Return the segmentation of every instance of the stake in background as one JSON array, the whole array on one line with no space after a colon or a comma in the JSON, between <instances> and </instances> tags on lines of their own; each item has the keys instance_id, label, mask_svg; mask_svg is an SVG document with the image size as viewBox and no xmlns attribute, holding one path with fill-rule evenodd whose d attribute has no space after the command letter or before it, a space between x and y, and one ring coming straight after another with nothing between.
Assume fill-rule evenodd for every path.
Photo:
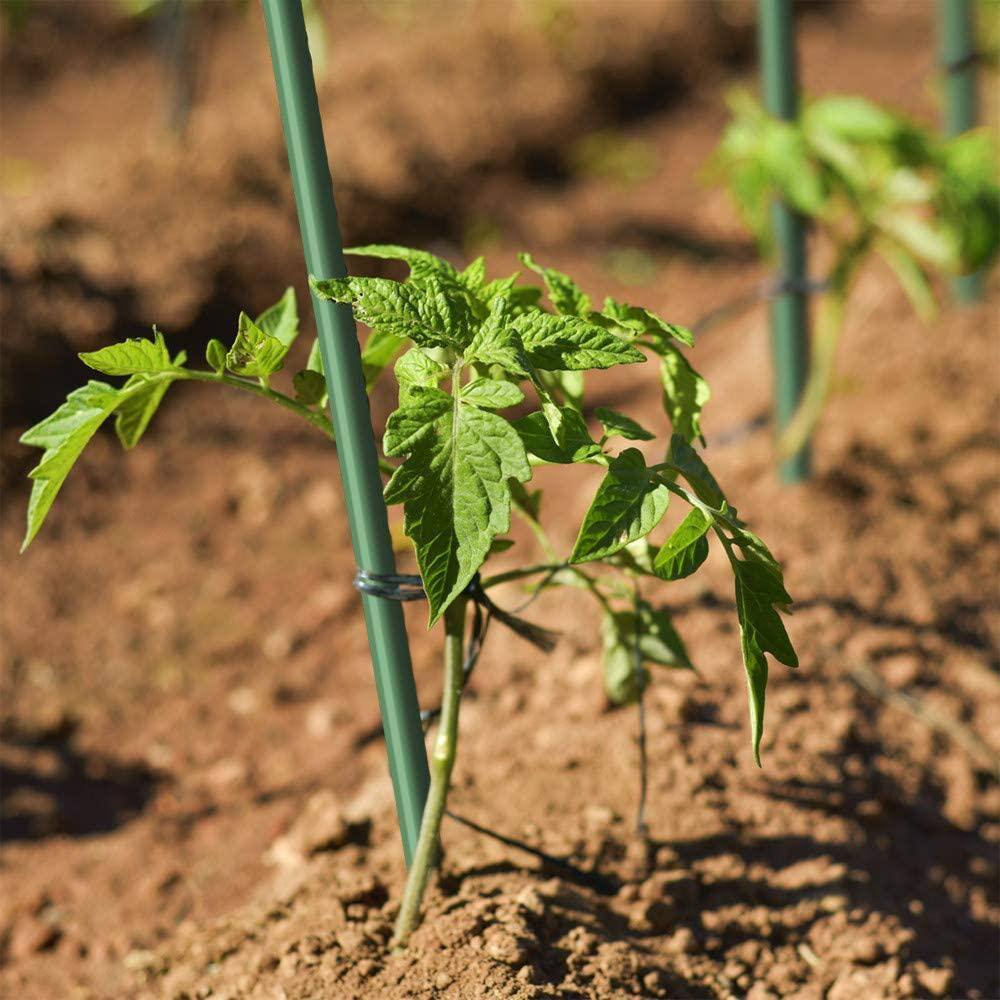
<instances>
[{"instance_id":1,"label":"stake in background","mask_svg":"<svg viewBox=\"0 0 1000 1000\"><path fill-rule=\"evenodd\" d=\"M771 323L774 370L774 404L776 428L779 434L789 422L798 407L808 378L809 358L806 235L805 220L783 203L775 202L771 209L778 269L777 279L779 287L771 306ZM760 0L758 11L759 48L764 105L772 115L792 122L798 115L797 68L792 0ZM810 450L807 442L797 453L782 461L779 473L783 482L796 484L810 476Z\"/></svg>"},{"instance_id":2,"label":"stake in background","mask_svg":"<svg viewBox=\"0 0 1000 1000\"><path fill-rule=\"evenodd\" d=\"M300 0L262 0L307 269L312 275L328 278L347 275L302 8ZM376 449L353 315L349 307L311 296L326 377L353 548L358 567L376 574L392 574L395 568ZM418 837L430 777L401 604L385 598L361 594L406 862L409 866Z\"/></svg>"},{"instance_id":3,"label":"stake in background","mask_svg":"<svg viewBox=\"0 0 1000 1000\"><path fill-rule=\"evenodd\" d=\"M977 84L977 68L978 54L976 49L974 3L970 0L939 0L938 6L940 67L943 76L946 134L950 137L962 134L976 126L978 117ZM952 284L953 294L960 302L975 302L982 298L982 275L978 273L956 277Z\"/></svg>"}]
</instances>

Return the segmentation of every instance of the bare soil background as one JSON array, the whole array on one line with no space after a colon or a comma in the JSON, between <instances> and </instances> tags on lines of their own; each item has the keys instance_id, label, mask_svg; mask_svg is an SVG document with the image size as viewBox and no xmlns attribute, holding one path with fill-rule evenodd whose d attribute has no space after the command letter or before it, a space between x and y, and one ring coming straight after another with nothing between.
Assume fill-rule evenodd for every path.
<instances>
[{"instance_id":1,"label":"bare soil background","mask_svg":"<svg viewBox=\"0 0 1000 1000\"><path fill-rule=\"evenodd\" d=\"M804 488L780 489L771 468L769 351L763 309L705 333L693 357L715 392L705 416L712 464L745 517L782 558L798 609L789 626L804 663L798 672L773 667L762 771L750 759L743 675L726 568L710 559L705 578L648 590L674 612L701 673L659 675L650 693L651 845L633 836L637 786L636 713L605 705L592 608L558 593L539 599L530 614L564 633L551 659L495 629L463 707L454 812L564 860L555 866L447 820L445 866L409 952L391 957L384 949L404 876L333 454L292 418L200 386L179 386L135 453L102 435L73 474L39 542L17 558L30 458L15 437L86 376L73 352L160 325L174 344L197 348L292 285L306 293L260 16L199 7L197 98L182 140L163 129L163 68L143 25L112 18L110 4L58 3L3 41L0 253L4 464L2 634L3 895L0 905L0 991L12 997L447 997L796 997L800 1000L998 996L997 587L997 285L980 307L946 309L932 329L919 325L887 274L875 267L862 278L843 345L841 375L816 444L816 477ZM616 3L538 7L441 4L424 24L357 5L330 22L331 62L321 87L346 239L414 242L461 260L486 250L497 274L513 269L518 248L578 276L589 292L638 302L689 323L765 275L723 195L698 178L725 119L725 88L753 73L752 26L747 5ZM805 88L863 93L934 122L932 3L810 4L800 31ZM654 374L631 369L597 379L592 404L614 406L665 432ZM567 551L596 484L587 472L549 489L547 521ZM422 701L437 698L439 649L418 609L407 613ZM375 398L376 422L393 399Z\"/></svg>"}]
</instances>

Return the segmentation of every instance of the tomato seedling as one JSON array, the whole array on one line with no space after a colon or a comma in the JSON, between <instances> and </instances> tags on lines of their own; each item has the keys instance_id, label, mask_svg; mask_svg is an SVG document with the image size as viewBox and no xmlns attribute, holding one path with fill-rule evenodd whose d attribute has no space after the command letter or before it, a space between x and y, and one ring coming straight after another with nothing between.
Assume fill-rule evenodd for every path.
<instances>
[{"instance_id":1,"label":"tomato seedling","mask_svg":"<svg viewBox=\"0 0 1000 1000\"><path fill-rule=\"evenodd\" d=\"M371 329L361 355L369 387L394 363L399 405L387 420L383 442L386 502L403 506L405 532L413 542L431 627L444 620L444 680L440 719L431 756L431 788L396 927L395 942L404 945L418 919L421 898L440 851L439 833L455 759L460 697L490 615L543 646L545 634L497 608L486 594L501 583L532 580L531 593L557 586L576 587L595 600L601 610L604 680L609 699L620 704L638 700L649 680L648 664L691 669L691 659L665 608L639 594L640 580L680 580L699 570L714 538L731 566L748 688L753 754L759 764L769 654L793 668L798 662L779 613L791 604L779 565L763 541L743 524L696 448L709 388L681 351L693 342L690 333L641 308L606 299L600 311L569 277L522 255L523 264L541 276L552 309L542 306L542 289L519 283L520 274L488 281L482 257L461 271L429 253L395 246L367 246L348 253L407 262L408 280L362 277L311 281L316 295L352 305L357 318ZM121 387L94 380L72 393L57 411L24 434L21 441L45 450L33 478L25 546L35 537L70 469L100 425L113 416L118 437L127 449L137 444L171 383L186 380L213 382L269 398L331 437L319 351L314 344L307 367L292 376L293 396L271 386L299 329L293 290L255 320L241 313L234 342L209 341L206 370L189 368L183 353L172 356L160 332L80 355L85 364L106 375L126 377ZM653 442L656 436L631 417L607 408L593 410L602 431L594 437L585 404L586 372L647 362L656 359L665 412L673 427L669 443L651 464L634 442ZM528 489L534 466L591 466L602 475L570 554L560 558L541 523L541 491ZM545 560L483 576L489 558L508 549L512 511L528 523ZM650 539L675 497L689 508L678 526L657 544ZM476 623L467 642L466 616L471 601Z\"/></svg>"},{"instance_id":2,"label":"tomato seedling","mask_svg":"<svg viewBox=\"0 0 1000 1000\"><path fill-rule=\"evenodd\" d=\"M750 94L738 91L729 97L732 116L712 161L712 172L727 184L745 222L766 255L772 250L770 202L777 197L809 219L833 250L833 260L825 279L812 346L811 372L798 409L778 441L783 458L797 454L819 419L833 378L836 350L851 292L861 268L874 256L881 257L895 275L919 316L927 322L936 314L933 275L974 273L990 263L1000 245L1000 196L994 141L984 128L946 140L903 117L857 96L831 96L808 103L795 123L770 116Z\"/></svg>"}]
</instances>

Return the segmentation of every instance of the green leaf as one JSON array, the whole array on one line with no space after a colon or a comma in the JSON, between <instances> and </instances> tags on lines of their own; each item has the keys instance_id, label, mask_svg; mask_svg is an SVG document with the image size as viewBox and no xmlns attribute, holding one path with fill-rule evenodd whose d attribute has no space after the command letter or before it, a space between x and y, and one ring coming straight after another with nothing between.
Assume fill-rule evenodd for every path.
<instances>
[{"instance_id":1,"label":"green leaf","mask_svg":"<svg viewBox=\"0 0 1000 1000\"><path fill-rule=\"evenodd\" d=\"M637 664L633 629L633 640L630 644L621 629L619 613L605 611L602 621L602 654L604 687L609 700L616 705L632 704L638 700L640 694L648 685L650 677L649 672L641 663Z\"/></svg>"},{"instance_id":2,"label":"green leaf","mask_svg":"<svg viewBox=\"0 0 1000 1000\"><path fill-rule=\"evenodd\" d=\"M531 520L537 522L540 514L540 509L543 491L539 489L531 491L527 490L521 483L511 479L510 484L513 505L525 516Z\"/></svg>"},{"instance_id":3,"label":"green leaf","mask_svg":"<svg viewBox=\"0 0 1000 1000\"><path fill-rule=\"evenodd\" d=\"M707 558L709 547L706 535L712 524L712 520L699 509L694 508L686 516L657 554L653 564L653 571L663 580L673 580L685 578L694 573Z\"/></svg>"},{"instance_id":4,"label":"green leaf","mask_svg":"<svg viewBox=\"0 0 1000 1000\"><path fill-rule=\"evenodd\" d=\"M391 414L386 423L383 446L386 456L391 457L406 454L416 446L421 438L438 433L436 422L438 418L453 411L454 407L452 397L447 393L433 387L413 386L407 396L405 404Z\"/></svg>"},{"instance_id":5,"label":"green leaf","mask_svg":"<svg viewBox=\"0 0 1000 1000\"><path fill-rule=\"evenodd\" d=\"M510 304L507 299L501 297L494 300L489 315L481 325L465 349L464 356L466 360L486 365L497 365L510 374L522 377L528 377L525 352L518 335L511 326L512 313Z\"/></svg>"},{"instance_id":6,"label":"green leaf","mask_svg":"<svg viewBox=\"0 0 1000 1000\"><path fill-rule=\"evenodd\" d=\"M610 297L605 299L604 308L601 314L632 337L651 335L658 340L676 340L690 347L694 345L694 335L686 328L668 323L646 309L618 302Z\"/></svg>"},{"instance_id":7,"label":"green leaf","mask_svg":"<svg viewBox=\"0 0 1000 1000\"><path fill-rule=\"evenodd\" d=\"M557 443L553 438L550 426L543 413L537 411L514 422L514 427L528 452L544 462L559 464L570 464L585 461L602 453L599 444L593 440L581 415L572 407L562 407L561 412L563 433L561 442Z\"/></svg>"},{"instance_id":8,"label":"green leaf","mask_svg":"<svg viewBox=\"0 0 1000 1000\"><path fill-rule=\"evenodd\" d=\"M296 398L301 402L309 406L319 403L326 395L326 382L323 374L309 369L305 369L296 373L293 377L293 386Z\"/></svg>"},{"instance_id":9,"label":"green leaf","mask_svg":"<svg viewBox=\"0 0 1000 1000\"><path fill-rule=\"evenodd\" d=\"M616 411L599 406L595 411L595 415L601 423L607 436L618 436L630 440L653 440L656 436L644 428L631 418Z\"/></svg>"},{"instance_id":10,"label":"green leaf","mask_svg":"<svg viewBox=\"0 0 1000 1000\"><path fill-rule=\"evenodd\" d=\"M541 380L556 399L564 401L579 411L582 411L585 387L585 373L581 371L543 371L538 373Z\"/></svg>"},{"instance_id":11,"label":"green leaf","mask_svg":"<svg viewBox=\"0 0 1000 1000\"><path fill-rule=\"evenodd\" d=\"M669 344L664 344L661 358L660 372L663 395L662 399L665 412L671 421L674 431L688 441L692 441L702 436L701 422L701 412L711 395L707 382L690 364L681 352Z\"/></svg>"},{"instance_id":12,"label":"green leaf","mask_svg":"<svg viewBox=\"0 0 1000 1000\"><path fill-rule=\"evenodd\" d=\"M158 331L154 331L154 339L136 338L108 346L96 351L79 354L80 359L91 368L108 375L117 376L128 376L140 373L156 373L170 370L176 367L171 359L162 334Z\"/></svg>"},{"instance_id":13,"label":"green leaf","mask_svg":"<svg viewBox=\"0 0 1000 1000\"><path fill-rule=\"evenodd\" d=\"M226 366L230 371L238 375L261 378L266 381L271 375L282 368L288 348L282 341L266 333L245 313L240 313L237 336L227 355Z\"/></svg>"},{"instance_id":14,"label":"green leaf","mask_svg":"<svg viewBox=\"0 0 1000 1000\"><path fill-rule=\"evenodd\" d=\"M349 278L324 280L310 279L313 289L320 297L352 305L357 319L381 334L411 339L422 346L460 348L470 340L476 322L466 297L461 294L447 294L439 279L432 274L419 284L405 284L382 278Z\"/></svg>"},{"instance_id":15,"label":"green leaf","mask_svg":"<svg viewBox=\"0 0 1000 1000\"><path fill-rule=\"evenodd\" d=\"M345 254L382 259L404 260L409 266L411 279L418 283L432 276L441 280L458 279L458 272L450 263L426 251L394 245L368 245L343 250Z\"/></svg>"},{"instance_id":16,"label":"green leaf","mask_svg":"<svg viewBox=\"0 0 1000 1000\"><path fill-rule=\"evenodd\" d=\"M754 759L760 766L760 744L762 736L768 667L765 653L770 652L780 662L792 667L798 667L798 660L779 615L772 605L777 597L785 604L789 599L778 573L763 563L752 560L734 560L736 603L741 632L741 645L748 682L749 700Z\"/></svg>"},{"instance_id":17,"label":"green leaf","mask_svg":"<svg viewBox=\"0 0 1000 1000\"><path fill-rule=\"evenodd\" d=\"M393 360L407 342L406 338L379 330L373 330L367 339L361 354L362 368L365 380L366 391L370 391L383 371Z\"/></svg>"},{"instance_id":18,"label":"green leaf","mask_svg":"<svg viewBox=\"0 0 1000 1000\"><path fill-rule=\"evenodd\" d=\"M528 253L520 253L519 258L524 265L542 277L547 289L549 298L558 313L570 316L586 317L589 313L591 304L589 297L583 292L571 278L555 269L544 267L536 263Z\"/></svg>"},{"instance_id":19,"label":"green leaf","mask_svg":"<svg viewBox=\"0 0 1000 1000\"><path fill-rule=\"evenodd\" d=\"M636 663L636 644L641 665L648 663L682 669L694 669L684 644L674 627L666 607L655 607L643 600L638 603L638 615L635 609L605 613L602 623L602 636L605 688L610 700L618 705L634 702L648 683L650 676L643 665L637 678Z\"/></svg>"},{"instance_id":20,"label":"green leaf","mask_svg":"<svg viewBox=\"0 0 1000 1000\"><path fill-rule=\"evenodd\" d=\"M533 286L517 285L517 279L521 276L517 273L507 278L496 279L483 285L477 292L477 296L483 304L490 308L496 299L502 297L507 300L511 316L520 314L536 306L541 298L541 290Z\"/></svg>"},{"instance_id":21,"label":"green leaf","mask_svg":"<svg viewBox=\"0 0 1000 1000\"><path fill-rule=\"evenodd\" d=\"M139 442L173 380L165 377L153 378L143 375L134 375L126 383L121 392L120 401L115 414L115 428L117 436L124 448L131 449Z\"/></svg>"},{"instance_id":22,"label":"green leaf","mask_svg":"<svg viewBox=\"0 0 1000 1000\"><path fill-rule=\"evenodd\" d=\"M936 314L937 306L932 288L918 261L910 254L890 241L881 241L878 246L881 255L891 267L918 316L925 322L930 322Z\"/></svg>"},{"instance_id":23,"label":"green leaf","mask_svg":"<svg viewBox=\"0 0 1000 1000\"><path fill-rule=\"evenodd\" d=\"M298 335L299 329L299 321L295 291L293 287L288 287L282 297L275 303L258 316L254 322L267 335L276 339L286 347L290 347Z\"/></svg>"},{"instance_id":24,"label":"green leaf","mask_svg":"<svg viewBox=\"0 0 1000 1000\"><path fill-rule=\"evenodd\" d=\"M460 389L460 398L464 401L486 409L502 409L517 405L525 400L524 394L519 387L509 381L500 381L487 378L477 378Z\"/></svg>"},{"instance_id":25,"label":"green leaf","mask_svg":"<svg viewBox=\"0 0 1000 1000\"><path fill-rule=\"evenodd\" d=\"M400 387L401 400L414 386L436 388L438 384L449 372L449 368L433 358L423 348L413 347L396 361L394 372Z\"/></svg>"},{"instance_id":26,"label":"green leaf","mask_svg":"<svg viewBox=\"0 0 1000 1000\"><path fill-rule=\"evenodd\" d=\"M713 509L723 509L726 503L725 496L711 472L695 450L682 435L675 433L671 439L668 461L678 468L683 476L691 486L698 498Z\"/></svg>"},{"instance_id":27,"label":"green leaf","mask_svg":"<svg viewBox=\"0 0 1000 1000\"><path fill-rule=\"evenodd\" d=\"M609 368L616 365L645 362L645 355L610 332L597 325L572 316L558 316L534 310L513 319L512 327L518 334L525 351L531 362L538 369L556 371L576 371Z\"/></svg>"},{"instance_id":28,"label":"green leaf","mask_svg":"<svg viewBox=\"0 0 1000 1000\"><path fill-rule=\"evenodd\" d=\"M86 445L103 422L121 404L123 391L102 382L92 381L70 393L65 402L52 414L24 433L20 439L21 443L44 449L41 461L29 474L33 484L27 512L27 529L22 545L22 551L29 545L42 525L70 470Z\"/></svg>"},{"instance_id":29,"label":"green leaf","mask_svg":"<svg viewBox=\"0 0 1000 1000\"><path fill-rule=\"evenodd\" d=\"M811 102L803 112L803 123L808 128L818 128L851 142L874 143L888 143L895 139L903 123L899 118L870 101L854 96L833 95Z\"/></svg>"},{"instance_id":30,"label":"green leaf","mask_svg":"<svg viewBox=\"0 0 1000 1000\"><path fill-rule=\"evenodd\" d=\"M207 363L220 375L225 369L226 365L226 356L227 352L225 347L221 340L213 338L207 343L205 354Z\"/></svg>"},{"instance_id":31,"label":"green leaf","mask_svg":"<svg viewBox=\"0 0 1000 1000\"><path fill-rule=\"evenodd\" d=\"M409 455L385 487L386 503L404 503L404 527L414 546L430 609L430 625L438 620L446 607L462 592L487 557L493 539L509 530L512 498L509 481L526 482L531 474L523 444L511 425L501 417L433 388L414 387L403 406L388 418L384 446L386 456Z\"/></svg>"},{"instance_id":32,"label":"green leaf","mask_svg":"<svg viewBox=\"0 0 1000 1000\"><path fill-rule=\"evenodd\" d=\"M657 526L667 510L670 494L666 486L655 482L651 477L642 454L637 449L629 448L613 460L586 515L570 559L573 564L600 559L617 552L636 539L646 536Z\"/></svg>"},{"instance_id":33,"label":"green leaf","mask_svg":"<svg viewBox=\"0 0 1000 1000\"><path fill-rule=\"evenodd\" d=\"M325 378L325 374L319 337L317 336L312 343L307 361L305 370L318 373ZM328 396L325 390L323 394L317 401L317 405L321 408L326 409L328 402Z\"/></svg>"},{"instance_id":34,"label":"green leaf","mask_svg":"<svg viewBox=\"0 0 1000 1000\"><path fill-rule=\"evenodd\" d=\"M485 258L481 256L471 262L463 271L458 274L459 279L472 293L477 294L481 289L485 281Z\"/></svg>"}]
</instances>

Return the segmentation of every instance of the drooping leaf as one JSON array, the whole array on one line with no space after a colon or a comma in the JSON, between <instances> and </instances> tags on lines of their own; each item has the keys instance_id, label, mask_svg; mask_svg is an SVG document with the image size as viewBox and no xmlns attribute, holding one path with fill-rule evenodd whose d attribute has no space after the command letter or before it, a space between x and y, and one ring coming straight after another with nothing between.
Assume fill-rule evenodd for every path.
<instances>
[{"instance_id":1,"label":"drooping leaf","mask_svg":"<svg viewBox=\"0 0 1000 1000\"><path fill-rule=\"evenodd\" d=\"M677 467L691 486L698 498L711 507L717 509L723 508L726 503L725 497L719 485L705 463L683 435L676 433L672 436L667 460Z\"/></svg>"},{"instance_id":2,"label":"drooping leaf","mask_svg":"<svg viewBox=\"0 0 1000 1000\"><path fill-rule=\"evenodd\" d=\"M550 427L543 414L539 412L530 414L514 422L514 426L529 453L542 461L557 464L567 464L582 462L601 454L601 447L591 437L586 425L578 411L570 407L563 407L561 411L563 432L562 442L557 443L553 438Z\"/></svg>"},{"instance_id":3,"label":"drooping leaf","mask_svg":"<svg viewBox=\"0 0 1000 1000\"><path fill-rule=\"evenodd\" d=\"M514 318L512 325L520 337L526 354L537 369L555 371L577 371L609 368L616 365L645 362L645 355L612 333L593 323L571 316L557 316L539 311L532 311Z\"/></svg>"},{"instance_id":4,"label":"drooping leaf","mask_svg":"<svg viewBox=\"0 0 1000 1000\"><path fill-rule=\"evenodd\" d=\"M629 644L621 629L618 614L605 610L602 622L602 661L605 692L612 704L619 705L631 704L637 701L641 693L648 685L650 678L649 672L637 657L633 642Z\"/></svg>"},{"instance_id":5,"label":"drooping leaf","mask_svg":"<svg viewBox=\"0 0 1000 1000\"><path fill-rule=\"evenodd\" d=\"M685 646L673 625L667 609L663 607L655 607L643 599L638 603L638 608L605 613L602 623L602 636L605 688L610 700L617 704L633 703L648 683L649 675L644 664L653 664L682 669L694 669ZM636 648L637 644L641 670L636 670Z\"/></svg>"},{"instance_id":6,"label":"drooping leaf","mask_svg":"<svg viewBox=\"0 0 1000 1000\"><path fill-rule=\"evenodd\" d=\"M542 277L547 289L549 298L558 313L570 316L586 317L589 313L591 304L590 299L571 278L557 270L538 265L528 253L520 253L519 258L524 265Z\"/></svg>"},{"instance_id":7,"label":"drooping leaf","mask_svg":"<svg viewBox=\"0 0 1000 1000\"><path fill-rule=\"evenodd\" d=\"M282 368L288 348L282 341L266 333L245 313L241 312L236 339L227 354L226 367L235 374L267 380L270 376Z\"/></svg>"},{"instance_id":8,"label":"drooping leaf","mask_svg":"<svg viewBox=\"0 0 1000 1000\"><path fill-rule=\"evenodd\" d=\"M701 411L711 396L707 382L690 364L681 352L669 344L665 344L661 356L660 373L663 392L663 405L675 432L690 442L701 437Z\"/></svg>"},{"instance_id":9,"label":"drooping leaf","mask_svg":"<svg viewBox=\"0 0 1000 1000\"><path fill-rule=\"evenodd\" d=\"M664 580L674 580L688 577L697 570L707 557L709 549L707 535L712 523L708 516L695 507L686 516L667 541L661 546L653 563L653 571Z\"/></svg>"},{"instance_id":10,"label":"drooping leaf","mask_svg":"<svg viewBox=\"0 0 1000 1000\"><path fill-rule=\"evenodd\" d=\"M385 488L386 503L403 503L406 531L414 543L421 575L430 607L430 625L434 624L483 564L494 538L509 530L512 498L509 480L526 482L531 474L523 444L511 425L504 418L435 389L414 387L403 406L388 419L384 447L387 456L408 455Z\"/></svg>"},{"instance_id":11,"label":"drooping leaf","mask_svg":"<svg viewBox=\"0 0 1000 1000\"><path fill-rule=\"evenodd\" d=\"M139 442L173 380L167 377L154 378L144 375L134 375L126 383L121 392L120 401L115 413L115 428L117 436L124 448L131 449Z\"/></svg>"},{"instance_id":12,"label":"drooping leaf","mask_svg":"<svg viewBox=\"0 0 1000 1000\"><path fill-rule=\"evenodd\" d=\"M741 647L748 680L749 703L754 759L760 766L760 743L762 738L768 666L765 654L769 652L780 662L792 667L798 667L798 660L779 615L773 606L776 598L789 600L778 574L764 563L750 559L733 561L737 611L741 632Z\"/></svg>"},{"instance_id":13,"label":"drooping leaf","mask_svg":"<svg viewBox=\"0 0 1000 1000\"><path fill-rule=\"evenodd\" d=\"M27 512L27 529L22 545L22 551L29 545L42 525L56 497L73 465L90 439L107 417L111 415L121 402L123 391L102 382L91 380L85 385L71 392L64 403L52 414L25 432L20 439L21 443L44 449L41 461L29 474L33 484Z\"/></svg>"},{"instance_id":14,"label":"drooping leaf","mask_svg":"<svg viewBox=\"0 0 1000 1000\"><path fill-rule=\"evenodd\" d=\"M598 407L595 411L595 415L601 423L607 436L618 436L630 440L653 440L656 436L644 428L631 418L614 410L602 407Z\"/></svg>"},{"instance_id":15,"label":"drooping leaf","mask_svg":"<svg viewBox=\"0 0 1000 1000\"><path fill-rule=\"evenodd\" d=\"M642 452L630 447L613 460L586 515L570 559L572 563L587 562L613 554L637 539L649 534L663 518L669 502L670 494L667 488L650 477Z\"/></svg>"},{"instance_id":16,"label":"drooping leaf","mask_svg":"<svg viewBox=\"0 0 1000 1000\"><path fill-rule=\"evenodd\" d=\"M286 347L290 347L297 337L299 330L299 319L297 309L297 303L294 288L289 287L278 301L263 312L254 321L259 328L267 335L275 338Z\"/></svg>"},{"instance_id":17,"label":"drooping leaf","mask_svg":"<svg viewBox=\"0 0 1000 1000\"><path fill-rule=\"evenodd\" d=\"M168 350L163 336L159 331L155 331L153 340L142 338L128 339L120 343L110 345L93 352L84 352L78 355L87 366L104 374L115 376L129 376L141 373L154 373L167 371L175 367Z\"/></svg>"}]
</instances>

